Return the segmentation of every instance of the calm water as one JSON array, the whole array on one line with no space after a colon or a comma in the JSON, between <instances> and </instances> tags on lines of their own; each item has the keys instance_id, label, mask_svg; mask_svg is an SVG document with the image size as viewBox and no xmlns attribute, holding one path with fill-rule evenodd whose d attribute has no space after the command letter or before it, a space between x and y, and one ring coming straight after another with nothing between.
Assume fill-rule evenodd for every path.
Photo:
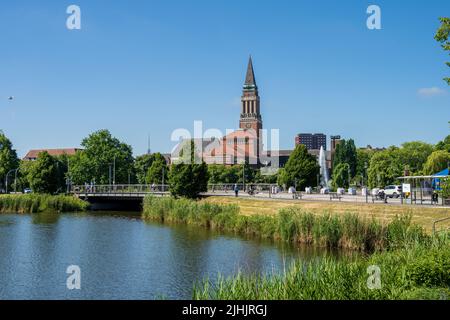
<instances>
[{"instance_id":1,"label":"calm water","mask_svg":"<svg viewBox=\"0 0 450 320\"><path fill-rule=\"evenodd\" d=\"M0 215L0 299L190 299L194 282L201 280L208 276L215 279L218 272L229 276L239 270L243 272L267 272L280 271L295 258L312 259L323 256L324 252L306 248L296 248L219 234L199 228L145 223L139 219L139 215L111 214L50 214L21 215L7 214ZM81 269L81 290L67 290L66 285L67 276L66 270L69 265L78 265Z\"/></svg>"}]
</instances>

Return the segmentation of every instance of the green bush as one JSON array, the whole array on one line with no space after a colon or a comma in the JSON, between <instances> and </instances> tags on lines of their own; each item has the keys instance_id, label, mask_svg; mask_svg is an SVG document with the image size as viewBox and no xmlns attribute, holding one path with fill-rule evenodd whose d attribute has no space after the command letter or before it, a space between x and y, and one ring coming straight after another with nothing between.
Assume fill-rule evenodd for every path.
<instances>
[{"instance_id":1,"label":"green bush","mask_svg":"<svg viewBox=\"0 0 450 320\"><path fill-rule=\"evenodd\" d=\"M445 286L450 287L450 251L447 250L434 249L427 254L416 260L412 263L408 274L412 282L417 285L421 285L429 287L436 287Z\"/></svg>"}]
</instances>

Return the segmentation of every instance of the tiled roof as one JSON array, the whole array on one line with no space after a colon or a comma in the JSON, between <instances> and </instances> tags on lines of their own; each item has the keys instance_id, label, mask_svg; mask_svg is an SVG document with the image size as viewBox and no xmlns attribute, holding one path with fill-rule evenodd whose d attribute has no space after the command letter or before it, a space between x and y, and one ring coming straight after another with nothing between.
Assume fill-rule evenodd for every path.
<instances>
[{"instance_id":1,"label":"tiled roof","mask_svg":"<svg viewBox=\"0 0 450 320\"><path fill-rule=\"evenodd\" d=\"M78 150L82 150L83 149L75 148L64 148L60 149L37 149L31 150L28 152L24 158L26 160L35 159L37 158L39 153L46 151L47 152L52 156L58 156L66 154L67 155L74 155Z\"/></svg>"}]
</instances>

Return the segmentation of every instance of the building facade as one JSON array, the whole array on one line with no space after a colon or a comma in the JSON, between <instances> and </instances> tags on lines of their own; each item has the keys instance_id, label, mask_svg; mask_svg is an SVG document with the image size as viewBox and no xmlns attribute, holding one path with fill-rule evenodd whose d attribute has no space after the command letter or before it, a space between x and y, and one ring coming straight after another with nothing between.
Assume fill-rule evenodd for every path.
<instances>
[{"instance_id":1,"label":"building facade","mask_svg":"<svg viewBox=\"0 0 450 320\"><path fill-rule=\"evenodd\" d=\"M308 133L299 133L295 138L295 145L297 145L301 144L305 145L308 150L320 150L321 146L325 150L327 150L327 144L326 142L327 138L325 134L321 133L314 133L316 134Z\"/></svg>"},{"instance_id":2,"label":"building facade","mask_svg":"<svg viewBox=\"0 0 450 320\"><path fill-rule=\"evenodd\" d=\"M248 63L247 70L242 92L239 122L239 129L231 132L222 137L203 139L192 139L195 146L195 154L202 156L200 158L208 164L221 164L230 165L247 163L254 166L260 166L260 155L262 150L261 131L263 128L260 105L260 99L256 83L252 60L250 56ZM172 153L172 163L179 161L181 159L180 154L190 148L191 144L186 139L177 145Z\"/></svg>"},{"instance_id":3,"label":"building facade","mask_svg":"<svg viewBox=\"0 0 450 320\"><path fill-rule=\"evenodd\" d=\"M75 148L65 148L63 149L37 149L31 150L27 153L23 159L25 161L33 161L37 160L39 153L43 152L47 152L49 155L54 156L58 156L67 155L72 156L70 155L75 155L76 152L83 149Z\"/></svg>"}]
</instances>

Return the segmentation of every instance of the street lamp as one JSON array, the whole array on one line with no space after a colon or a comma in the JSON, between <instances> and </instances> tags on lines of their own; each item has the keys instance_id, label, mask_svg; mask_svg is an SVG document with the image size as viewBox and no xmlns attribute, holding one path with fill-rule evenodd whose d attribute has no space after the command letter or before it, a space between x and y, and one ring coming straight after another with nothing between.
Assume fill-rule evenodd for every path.
<instances>
[{"instance_id":1,"label":"street lamp","mask_svg":"<svg viewBox=\"0 0 450 320\"><path fill-rule=\"evenodd\" d=\"M161 186L162 192L164 192L164 172L165 174L164 165L162 168L162 188Z\"/></svg>"},{"instance_id":2,"label":"street lamp","mask_svg":"<svg viewBox=\"0 0 450 320\"><path fill-rule=\"evenodd\" d=\"M5 192L8 193L8 178L9 174L15 171L16 172L15 177L15 181L16 183L17 174L17 170L20 168L15 168L17 169L12 169L9 171L8 172L6 175L5 180L5 190L6 188Z\"/></svg>"},{"instance_id":3,"label":"street lamp","mask_svg":"<svg viewBox=\"0 0 450 320\"><path fill-rule=\"evenodd\" d=\"M116 156L114 156L113 163L113 185L115 185L116 169Z\"/></svg>"},{"instance_id":4,"label":"street lamp","mask_svg":"<svg viewBox=\"0 0 450 320\"><path fill-rule=\"evenodd\" d=\"M367 184L368 182L367 171L368 165L366 161L364 164L364 166L366 179L364 179L364 175L363 174L363 179L365 183L364 184L366 188L366 203L368 203L368 188Z\"/></svg>"},{"instance_id":5,"label":"street lamp","mask_svg":"<svg viewBox=\"0 0 450 320\"><path fill-rule=\"evenodd\" d=\"M112 180L111 175L112 177L112 171L111 173L112 169L112 165L110 162L109 167L109 186L111 186L111 178Z\"/></svg>"},{"instance_id":6,"label":"street lamp","mask_svg":"<svg viewBox=\"0 0 450 320\"><path fill-rule=\"evenodd\" d=\"M17 181L17 173L20 167L19 166L16 170L15 168L15 172L14 185L14 193L16 193Z\"/></svg>"}]
</instances>

